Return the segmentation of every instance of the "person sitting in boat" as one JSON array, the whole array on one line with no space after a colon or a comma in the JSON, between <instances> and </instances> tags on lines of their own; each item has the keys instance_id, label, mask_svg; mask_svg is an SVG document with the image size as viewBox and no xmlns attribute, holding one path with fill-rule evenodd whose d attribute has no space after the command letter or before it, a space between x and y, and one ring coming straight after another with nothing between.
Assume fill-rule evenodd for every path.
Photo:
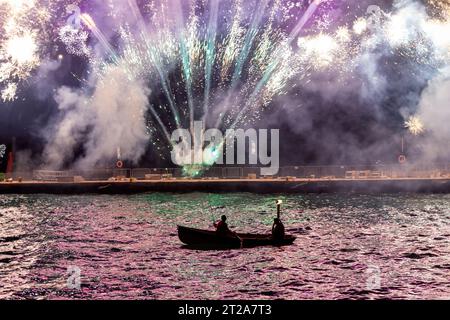
<instances>
[{"instance_id":1,"label":"person sitting in boat","mask_svg":"<svg viewBox=\"0 0 450 320\"><path fill-rule=\"evenodd\" d=\"M234 233L228 228L228 226L226 222L227 218L224 214L221 218L221 219L214 223L214 227L216 228L216 232L221 235L226 235Z\"/></svg>"},{"instance_id":2,"label":"person sitting in boat","mask_svg":"<svg viewBox=\"0 0 450 320\"><path fill-rule=\"evenodd\" d=\"M272 229L272 236L275 241L280 241L284 240L285 236L285 228L283 224L279 218L275 218L274 221L274 223Z\"/></svg>"}]
</instances>

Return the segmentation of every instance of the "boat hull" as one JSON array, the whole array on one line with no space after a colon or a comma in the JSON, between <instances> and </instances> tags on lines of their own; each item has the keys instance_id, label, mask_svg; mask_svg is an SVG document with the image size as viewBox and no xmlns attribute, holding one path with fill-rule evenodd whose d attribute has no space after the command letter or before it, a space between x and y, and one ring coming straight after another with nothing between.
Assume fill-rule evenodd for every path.
<instances>
[{"instance_id":1,"label":"boat hull","mask_svg":"<svg viewBox=\"0 0 450 320\"><path fill-rule=\"evenodd\" d=\"M291 235L286 235L284 239L280 241L275 241L271 235L253 234L247 234L237 233L238 237L230 236L220 236L214 231L201 230L197 229L180 226L178 226L178 235L181 242L192 248L218 249L241 248L241 238L242 240L242 247L247 248L262 246L280 246L291 245L295 240L297 238Z\"/></svg>"}]
</instances>

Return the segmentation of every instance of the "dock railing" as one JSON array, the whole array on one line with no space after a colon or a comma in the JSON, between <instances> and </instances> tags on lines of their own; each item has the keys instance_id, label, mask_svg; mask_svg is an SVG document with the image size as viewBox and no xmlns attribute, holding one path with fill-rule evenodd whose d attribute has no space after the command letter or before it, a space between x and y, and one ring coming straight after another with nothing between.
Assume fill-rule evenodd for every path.
<instances>
[{"instance_id":1,"label":"dock railing","mask_svg":"<svg viewBox=\"0 0 450 320\"><path fill-rule=\"evenodd\" d=\"M341 179L351 180L366 179L424 178L450 178L450 164L432 165L399 165L327 166L289 166L281 167L275 176L261 176L261 167L211 167L204 170L199 170L197 175L193 177L186 175L182 168L152 168L100 169L59 171L37 170L30 172L16 172L6 175L6 178L16 181L43 181L66 182L92 181L151 180L178 179L265 179L269 178L276 179L322 179L326 180Z\"/></svg>"}]
</instances>

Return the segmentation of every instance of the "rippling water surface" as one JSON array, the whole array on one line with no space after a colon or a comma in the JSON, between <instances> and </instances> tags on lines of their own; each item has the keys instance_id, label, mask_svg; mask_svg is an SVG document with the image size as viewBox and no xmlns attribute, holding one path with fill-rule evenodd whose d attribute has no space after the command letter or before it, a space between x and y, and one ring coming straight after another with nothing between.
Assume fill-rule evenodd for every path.
<instances>
[{"instance_id":1,"label":"rippling water surface","mask_svg":"<svg viewBox=\"0 0 450 320\"><path fill-rule=\"evenodd\" d=\"M129 196L85 195L79 196L27 195L0 195L0 298L67 299L286 299L341 298L359 299L384 298L450 298L450 195L302 195L274 196L247 194L193 194L149 194ZM280 248L268 247L252 249L221 251L193 251L182 248L176 233L176 224L209 228L213 220L225 214L236 231L267 232L270 228L274 213L274 203L279 196L285 201L283 218L289 232L299 237L293 246ZM80 270L80 290L71 288L74 270Z\"/></svg>"}]
</instances>

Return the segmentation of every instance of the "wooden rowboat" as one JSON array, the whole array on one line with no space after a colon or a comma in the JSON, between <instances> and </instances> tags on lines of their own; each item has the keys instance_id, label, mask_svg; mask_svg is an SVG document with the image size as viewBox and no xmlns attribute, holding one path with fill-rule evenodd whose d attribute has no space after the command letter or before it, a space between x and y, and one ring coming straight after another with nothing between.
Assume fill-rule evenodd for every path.
<instances>
[{"instance_id":1,"label":"wooden rowboat","mask_svg":"<svg viewBox=\"0 0 450 320\"><path fill-rule=\"evenodd\" d=\"M178 235L181 242L192 248L207 249L218 249L241 248L241 239L242 241L242 247L247 248L262 246L281 246L290 245L295 241L296 237L291 235L286 235L284 239L280 241L275 241L270 234L249 234L237 233L237 237L233 235L225 236L218 235L215 231L202 230L180 226L178 226Z\"/></svg>"}]
</instances>

